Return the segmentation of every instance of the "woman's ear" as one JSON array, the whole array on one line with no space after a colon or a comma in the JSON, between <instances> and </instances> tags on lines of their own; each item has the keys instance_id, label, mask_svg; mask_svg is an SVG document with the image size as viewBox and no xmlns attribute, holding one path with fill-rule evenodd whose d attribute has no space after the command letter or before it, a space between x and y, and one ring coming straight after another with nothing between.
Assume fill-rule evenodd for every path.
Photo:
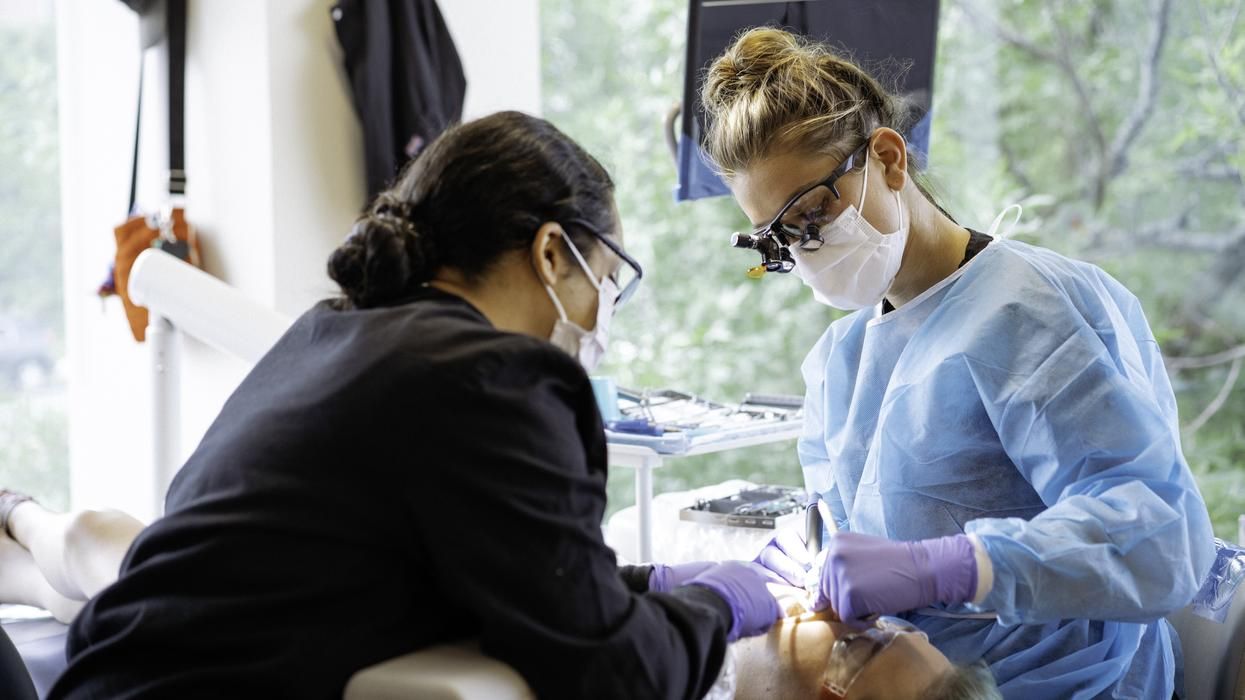
<instances>
[{"instance_id":1,"label":"woman's ear","mask_svg":"<svg viewBox=\"0 0 1245 700\"><path fill-rule=\"evenodd\" d=\"M562 240L566 234L561 225L555 222L545 222L537 231L531 244L530 257L539 281L552 287L564 272L563 268L566 263L566 257L562 251Z\"/></svg>"},{"instance_id":2,"label":"woman's ear","mask_svg":"<svg viewBox=\"0 0 1245 700\"><path fill-rule=\"evenodd\" d=\"M870 148L873 156L884 165L883 176L889 188L896 191L902 191L906 184L908 178L906 156L906 143L903 137L897 132L889 128L883 127L876 130Z\"/></svg>"}]
</instances>

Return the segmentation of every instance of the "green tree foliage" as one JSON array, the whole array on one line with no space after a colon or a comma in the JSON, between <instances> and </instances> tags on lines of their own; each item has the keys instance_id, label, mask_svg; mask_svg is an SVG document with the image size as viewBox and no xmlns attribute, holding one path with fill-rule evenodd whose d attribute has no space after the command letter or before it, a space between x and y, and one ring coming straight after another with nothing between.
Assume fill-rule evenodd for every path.
<instances>
[{"instance_id":1,"label":"green tree foliage","mask_svg":"<svg viewBox=\"0 0 1245 700\"><path fill-rule=\"evenodd\" d=\"M983 229L1004 205L1020 201L1026 209L1016 236L1101 265L1139 295L1166 355L1180 405L1185 447L1221 536L1236 538L1236 515L1245 511L1245 390L1235 388L1245 350L1245 307L1241 291L1245 266L1245 154L1239 135L1245 124L1245 36L1241 0L1071 0L1054 4L1037 0L943 0L939 34L930 173L948 210L965 224ZM674 205L675 173L661 131L663 115L681 95L687 0L542 0L544 114L599 157L616 177L627 246L648 266L645 288L617 317L609 364L602 369L626 386L676 386L721 399L739 399L745 391L802 392L799 367L804 354L836 314L813 303L796 278L771 275L758 282L742 275L752 258L727 246L728 235L748 224L729 198ZM672 463L656 480L658 491L740 477L778 483L801 483L794 448L782 445ZM629 502L629 475L614 473L610 487L614 508Z\"/></svg>"},{"instance_id":2,"label":"green tree foliage","mask_svg":"<svg viewBox=\"0 0 1245 700\"><path fill-rule=\"evenodd\" d=\"M69 505L68 423L63 406L49 405L40 400L23 397L5 397L0 403L0 487L14 488L33 495L49 508L64 509Z\"/></svg>"},{"instance_id":3,"label":"green tree foliage","mask_svg":"<svg viewBox=\"0 0 1245 700\"><path fill-rule=\"evenodd\" d=\"M947 5L941 32L933 161L942 165L943 182L967 210L987 214L990 202L1029 200L1024 230L1031 241L1103 266L1139 295L1167 360L1179 403L1186 455L1197 474L1220 536L1236 539L1238 514L1245 513L1245 430L1245 392L1235 388L1245 345L1241 271L1245 268L1245 159L1238 134L1245 125L1245 33L1240 32L1242 4L1239 0L1014 2L991 8L992 3L963 0ZM973 118L987 94L987 112L998 115L994 157L972 170L950 155L974 142ZM991 65L989 85L960 80L983 61Z\"/></svg>"},{"instance_id":4,"label":"green tree foliage","mask_svg":"<svg viewBox=\"0 0 1245 700\"><path fill-rule=\"evenodd\" d=\"M63 318L61 271L61 235L59 197L56 55L54 28L50 23L0 28L0 44L6 47L0 54L0 164L0 273L0 312L19 314L59 329Z\"/></svg>"},{"instance_id":5,"label":"green tree foliage","mask_svg":"<svg viewBox=\"0 0 1245 700\"><path fill-rule=\"evenodd\" d=\"M674 168L662 134L663 117L681 94L686 3L667 0L545 0L542 6L545 115L600 159L616 179L626 247L646 266L645 284L614 319L609 360L598 373L613 375L622 387L670 386L697 392L714 399L741 400L745 392L802 393L799 365L804 354L834 317L829 309L808 303L799 281L791 276L771 275L759 282L745 277L745 269L756 264L755 254L730 249L729 235L750 225L732 202L722 199L676 204L673 199ZM776 483L801 484L802 478L792 445L781 444L707 457L672 460L655 477L657 491L698 486L734 477ZM615 470L611 477L611 509L631 503L629 471Z\"/></svg>"},{"instance_id":6,"label":"green tree foliage","mask_svg":"<svg viewBox=\"0 0 1245 700\"><path fill-rule=\"evenodd\" d=\"M21 323L22 332L52 335L49 353L58 357L63 347L63 307L58 157L57 86L55 28L49 11L42 20L0 26L0 91L0 319ZM68 428L63 387L43 386L30 396L14 393L7 372L0 379L0 487L11 487L30 492L52 507L68 506Z\"/></svg>"}]
</instances>

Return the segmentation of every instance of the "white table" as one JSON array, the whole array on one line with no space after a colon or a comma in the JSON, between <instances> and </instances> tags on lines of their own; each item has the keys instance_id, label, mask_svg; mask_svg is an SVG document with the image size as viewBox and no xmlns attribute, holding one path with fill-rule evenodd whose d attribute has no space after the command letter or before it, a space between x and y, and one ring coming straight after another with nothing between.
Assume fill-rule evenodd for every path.
<instances>
[{"instance_id":1,"label":"white table","mask_svg":"<svg viewBox=\"0 0 1245 700\"><path fill-rule=\"evenodd\" d=\"M608 443L608 459L611 466L636 469L635 489L638 518L638 550L641 562L650 562L652 557L652 503L653 495L652 472L663 465L666 459L670 459L723 452L736 449L791 440L798 438L802 428L801 420L793 420L790 425L772 432L735 439L726 439L692 447L687 452L673 453L660 453L649 447L636 445L613 443Z\"/></svg>"}]
</instances>

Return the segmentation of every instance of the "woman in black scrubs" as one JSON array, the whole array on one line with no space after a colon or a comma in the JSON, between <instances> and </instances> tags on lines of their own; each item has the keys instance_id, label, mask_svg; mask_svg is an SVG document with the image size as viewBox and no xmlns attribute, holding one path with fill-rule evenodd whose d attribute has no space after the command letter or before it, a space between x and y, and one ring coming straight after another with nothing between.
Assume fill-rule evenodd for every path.
<instances>
[{"instance_id":1,"label":"woman in black scrubs","mask_svg":"<svg viewBox=\"0 0 1245 700\"><path fill-rule=\"evenodd\" d=\"M602 426L584 366L600 358L612 309L632 291L640 269L623 251L609 176L594 159L544 120L509 111L452 128L431 145L373 205L328 263L346 298L320 303L301 317L239 386L169 489L165 516L142 531L128 551L118 580L91 599L73 624L68 644L70 663L50 697L339 697L349 677L360 668L436 643L478 637L485 652L515 667L540 697L700 697L714 682L728 641L764 631L780 614L756 565L731 562L686 573L677 567L618 567L599 530L605 505L606 451Z\"/></svg>"}]
</instances>

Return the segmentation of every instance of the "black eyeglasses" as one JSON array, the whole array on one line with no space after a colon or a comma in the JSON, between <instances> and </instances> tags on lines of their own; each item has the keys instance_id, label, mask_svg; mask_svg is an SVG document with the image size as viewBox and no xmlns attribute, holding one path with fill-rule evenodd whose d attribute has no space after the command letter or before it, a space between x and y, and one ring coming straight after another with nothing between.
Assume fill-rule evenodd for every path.
<instances>
[{"instance_id":1,"label":"black eyeglasses","mask_svg":"<svg viewBox=\"0 0 1245 700\"><path fill-rule=\"evenodd\" d=\"M754 236L774 236L779 244L785 246L794 246L807 251L818 250L824 243L819 230L835 218L830 214L831 206L841 198L836 185L837 180L849 172L866 157L869 140L867 139L824 179L800 192L790 199L769 224L754 230Z\"/></svg>"},{"instance_id":2,"label":"black eyeglasses","mask_svg":"<svg viewBox=\"0 0 1245 700\"><path fill-rule=\"evenodd\" d=\"M643 275L642 269L639 263L624 251L620 245L609 237L597 230L595 226L584 220L576 218L568 220L568 224L577 226L589 232L623 261L626 265L621 268L609 277L619 289L619 294L615 302L615 306L620 306L632 296L638 287Z\"/></svg>"}]
</instances>

